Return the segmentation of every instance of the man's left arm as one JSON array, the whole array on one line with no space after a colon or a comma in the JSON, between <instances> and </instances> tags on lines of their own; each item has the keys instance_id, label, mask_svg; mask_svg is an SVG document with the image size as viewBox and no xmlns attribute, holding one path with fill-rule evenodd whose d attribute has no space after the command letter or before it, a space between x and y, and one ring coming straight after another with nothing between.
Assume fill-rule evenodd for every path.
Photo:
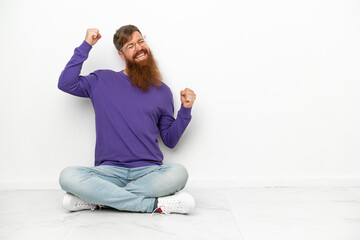
<instances>
[{"instance_id":1,"label":"man's left arm","mask_svg":"<svg viewBox=\"0 0 360 240\"><path fill-rule=\"evenodd\" d=\"M180 91L180 97L182 104L176 119L173 118L174 112L173 101L171 101L171 108L166 113L162 115L159 125L160 133L163 141L166 146L170 148L174 148L179 141L188 124L190 123L191 119L191 112L193 104L196 98L196 94L191 89L187 88L184 90Z\"/></svg>"}]
</instances>

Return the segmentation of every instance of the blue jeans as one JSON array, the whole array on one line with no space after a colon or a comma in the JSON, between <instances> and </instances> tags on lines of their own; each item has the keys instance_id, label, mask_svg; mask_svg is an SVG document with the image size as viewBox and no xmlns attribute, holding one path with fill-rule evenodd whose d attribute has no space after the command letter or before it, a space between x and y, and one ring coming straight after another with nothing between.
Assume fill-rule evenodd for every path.
<instances>
[{"instance_id":1,"label":"blue jeans","mask_svg":"<svg viewBox=\"0 0 360 240\"><path fill-rule=\"evenodd\" d=\"M143 212L153 212L156 198L171 195L184 188L188 178L187 170L182 165L173 163L168 163L160 166L156 165L133 168L126 168L104 165L93 167L67 167L61 173L59 181L61 186L64 191L74 194L86 202L114 208L122 211Z\"/></svg>"}]
</instances>

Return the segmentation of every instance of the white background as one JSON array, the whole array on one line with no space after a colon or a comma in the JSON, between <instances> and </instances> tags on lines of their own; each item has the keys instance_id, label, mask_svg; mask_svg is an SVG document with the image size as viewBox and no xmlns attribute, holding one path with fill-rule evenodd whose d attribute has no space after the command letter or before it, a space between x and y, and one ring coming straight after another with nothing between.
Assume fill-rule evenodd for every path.
<instances>
[{"instance_id":1,"label":"white background","mask_svg":"<svg viewBox=\"0 0 360 240\"><path fill-rule=\"evenodd\" d=\"M360 2L348 0L250 1L195 1L191 0L175 1L69 1L51 1L1 0L0 5L0 188L58 188L58 176L64 167L72 165L92 166L94 161L95 131L93 107L89 99L75 97L58 90L57 83L61 72L77 47L84 39L87 28L99 28L103 37L93 48L81 71L84 76L98 69L122 70L124 66L112 42L113 33L122 25L134 24L145 34L166 82L173 91L176 116L180 106L180 90L189 87L197 94L192 113L193 118L178 145L172 150L160 143L166 162L180 162L186 166L190 174L189 184L213 186L238 185L243 186L256 185L347 184L360 185L360 43Z\"/></svg>"}]
</instances>

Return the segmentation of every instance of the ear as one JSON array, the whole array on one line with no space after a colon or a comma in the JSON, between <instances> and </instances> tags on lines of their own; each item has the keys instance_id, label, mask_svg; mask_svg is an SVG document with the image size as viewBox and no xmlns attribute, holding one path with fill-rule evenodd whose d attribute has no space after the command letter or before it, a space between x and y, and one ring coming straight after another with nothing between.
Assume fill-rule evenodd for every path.
<instances>
[{"instance_id":1,"label":"ear","mask_svg":"<svg viewBox=\"0 0 360 240\"><path fill-rule=\"evenodd\" d=\"M118 51L118 55L120 56L123 61L127 60L126 59L124 53L120 51Z\"/></svg>"}]
</instances>

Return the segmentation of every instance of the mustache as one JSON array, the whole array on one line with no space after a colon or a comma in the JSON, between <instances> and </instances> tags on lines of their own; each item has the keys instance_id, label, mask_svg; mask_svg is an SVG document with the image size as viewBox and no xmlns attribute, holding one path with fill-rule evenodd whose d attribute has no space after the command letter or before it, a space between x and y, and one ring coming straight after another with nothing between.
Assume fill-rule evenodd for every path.
<instances>
[{"instance_id":1,"label":"mustache","mask_svg":"<svg viewBox=\"0 0 360 240\"><path fill-rule=\"evenodd\" d=\"M135 61L135 58L144 53L148 55L148 53L147 49L143 48L145 49L142 49L137 52L133 55L132 59Z\"/></svg>"}]
</instances>

